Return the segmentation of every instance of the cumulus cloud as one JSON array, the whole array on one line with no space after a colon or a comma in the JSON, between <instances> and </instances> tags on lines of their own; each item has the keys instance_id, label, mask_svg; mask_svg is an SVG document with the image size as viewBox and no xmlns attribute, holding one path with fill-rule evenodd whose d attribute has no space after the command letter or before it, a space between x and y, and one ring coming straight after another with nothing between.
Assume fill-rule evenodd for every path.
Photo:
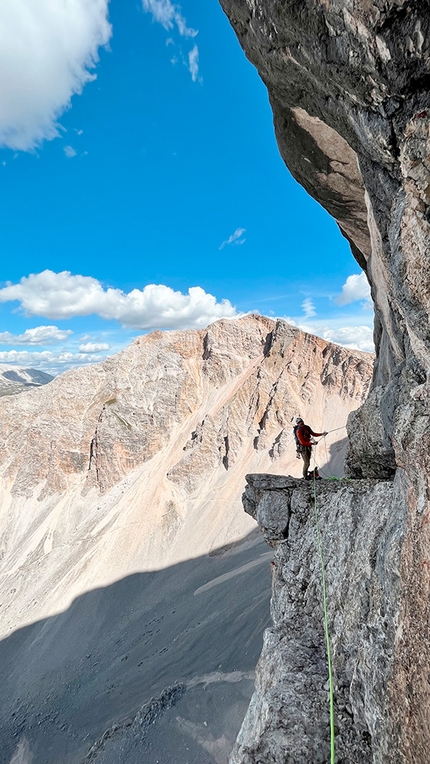
<instances>
[{"instance_id":1,"label":"cumulus cloud","mask_svg":"<svg viewBox=\"0 0 430 764\"><path fill-rule=\"evenodd\" d=\"M316 311L313 303L311 298L306 298L303 302L301 306L306 319L310 318L316 315Z\"/></svg>"},{"instance_id":2,"label":"cumulus cloud","mask_svg":"<svg viewBox=\"0 0 430 764\"><path fill-rule=\"evenodd\" d=\"M0 70L4 75L0 80L0 146L21 150L31 150L45 139L49 140L58 136L58 118L69 106L73 95L81 93L86 83L95 78L91 71L98 62L98 49L107 43L111 35L111 27L108 21L108 0L64 0L57 2L50 0L32 0L26 3L15 0L3 0L0 4Z\"/></svg>"},{"instance_id":3,"label":"cumulus cloud","mask_svg":"<svg viewBox=\"0 0 430 764\"><path fill-rule=\"evenodd\" d=\"M346 326L342 324L345 319L338 318L305 323L300 321L296 322L289 318L285 318L286 321L296 326L303 331L316 335L330 342L354 349L372 353L374 352L373 334L373 328L367 325L358 323L358 316L349 318L357 321L352 325Z\"/></svg>"},{"instance_id":4,"label":"cumulus cloud","mask_svg":"<svg viewBox=\"0 0 430 764\"><path fill-rule=\"evenodd\" d=\"M169 0L142 0L143 10L152 14L154 21L161 23L166 30L171 30L176 26L181 36L188 37L195 37L198 33L198 31L188 27L185 18L182 16L180 6L174 4Z\"/></svg>"},{"instance_id":5,"label":"cumulus cloud","mask_svg":"<svg viewBox=\"0 0 430 764\"><path fill-rule=\"evenodd\" d=\"M219 250L222 250L225 246L233 244L236 245L241 245L245 243L246 239L241 237L246 230L245 228L237 228L233 234L229 236L227 240L223 241L219 247Z\"/></svg>"},{"instance_id":6,"label":"cumulus cloud","mask_svg":"<svg viewBox=\"0 0 430 764\"><path fill-rule=\"evenodd\" d=\"M72 352L56 353L47 350L37 352L14 350L0 352L0 363L39 369L46 371L54 375L73 367L97 363L103 361L105 356L97 354L71 353Z\"/></svg>"},{"instance_id":7,"label":"cumulus cloud","mask_svg":"<svg viewBox=\"0 0 430 764\"><path fill-rule=\"evenodd\" d=\"M370 292L370 288L365 273L361 272L360 274L354 274L348 277L342 288L342 292L336 299L337 304L342 306L361 300L365 300L367 306L372 307Z\"/></svg>"},{"instance_id":8,"label":"cumulus cloud","mask_svg":"<svg viewBox=\"0 0 430 764\"><path fill-rule=\"evenodd\" d=\"M19 335L15 335L7 331L0 333L0 344L7 345L45 345L54 343L64 341L73 333L72 330L61 330L55 326L41 326L29 329Z\"/></svg>"},{"instance_id":9,"label":"cumulus cloud","mask_svg":"<svg viewBox=\"0 0 430 764\"><path fill-rule=\"evenodd\" d=\"M130 328L139 329L165 329L202 328L219 318L232 318L237 316L236 310L228 300L217 301L213 295L207 293L200 287L191 287L185 295L164 285L146 285L143 290L135 289L128 293L112 288L104 289L101 283L93 277L74 275L67 271L56 273L49 270L22 278L18 284L9 284L0 290L0 302L18 301L27 316L44 316L55 319L66 319L78 316L96 314L105 319L115 320Z\"/></svg>"},{"instance_id":10,"label":"cumulus cloud","mask_svg":"<svg viewBox=\"0 0 430 764\"><path fill-rule=\"evenodd\" d=\"M107 343L96 343L88 342L85 344L80 344L79 349L80 353L96 353L110 349L110 345Z\"/></svg>"},{"instance_id":11,"label":"cumulus cloud","mask_svg":"<svg viewBox=\"0 0 430 764\"><path fill-rule=\"evenodd\" d=\"M333 343L342 345L349 348L374 353L373 333L372 329L366 326L354 326L352 327L344 327L337 329L329 329L322 333L323 338Z\"/></svg>"},{"instance_id":12,"label":"cumulus cloud","mask_svg":"<svg viewBox=\"0 0 430 764\"><path fill-rule=\"evenodd\" d=\"M76 156L77 154L76 150L71 146L68 145L63 148L64 152L67 158L72 158Z\"/></svg>"}]
</instances>

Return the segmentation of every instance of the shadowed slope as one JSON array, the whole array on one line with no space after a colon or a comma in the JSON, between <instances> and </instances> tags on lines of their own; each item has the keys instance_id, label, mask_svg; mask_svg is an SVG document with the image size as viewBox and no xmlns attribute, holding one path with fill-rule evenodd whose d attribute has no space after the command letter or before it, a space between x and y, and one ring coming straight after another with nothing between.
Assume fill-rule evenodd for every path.
<instances>
[{"instance_id":1,"label":"shadowed slope","mask_svg":"<svg viewBox=\"0 0 430 764\"><path fill-rule=\"evenodd\" d=\"M270 589L269 559L271 555L255 531L241 543L219 554L197 558L160 571L132 575L107 587L91 591L75 600L65 612L21 629L0 643L1 764L7 764L21 751L22 764L78 764L91 761L104 764L120 762L154 764L158 761L195 764L225 764L243 718L253 689L253 672L262 644L262 630L268 625ZM118 729L102 738L114 724Z\"/></svg>"}]
</instances>

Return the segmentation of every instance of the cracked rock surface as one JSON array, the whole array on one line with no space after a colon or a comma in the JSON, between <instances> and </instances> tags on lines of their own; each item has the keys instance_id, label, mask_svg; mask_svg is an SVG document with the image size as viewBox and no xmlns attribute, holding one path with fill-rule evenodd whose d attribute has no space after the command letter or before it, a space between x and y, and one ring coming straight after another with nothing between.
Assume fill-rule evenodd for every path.
<instances>
[{"instance_id":1,"label":"cracked rock surface","mask_svg":"<svg viewBox=\"0 0 430 764\"><path fill-rule=\"evenodd\" d=\"M325 571L334 689L336 735L335 739L336 761L340 764L396 761L391 747L394 737L386 688L393 670L395 632L398 621L401 583L399 567L401 542L405 532L401 482L404 478L400 470L394 482L371 479L316 482L317 513ZM259 522L267 542L276 549L272 566L272 627L265 632L263 649L256 673L256 689L230 760L231 764L287 762L324 764L330 760L330 742L327 657L324 635L322 575L318 549L313 484L286 477L248 474L244 502L245 510Z\"/></svg>"},{"instance_id":2,"label":"cracked rock surface","mask_svg":"<svg viewBox=\"0 0 430 764\"><path fill-rule=\"evenodd\" d=\"M404 478L398 483L405 533L399 543L400 587L387 594L387 602L397 600L398 628L392 635L390 670L386 675L384 708L391 720L391 727L384 728L386 753L381 753L381 744L372 739L373 760L426 764L430 745L430 579L428 574L430 554L430 458L429 385L430 353L429 315L430 303L430 191L430 6L428 0L302 0L220 0L248 58L255 65L268 90L280 152L296 180L335 217L358 262L367 274L375 306L375 340L377 356L371 388L366 403L349 417L348 433L350 440L349 471L354 478L392 479L401 468Z\"/></svg>"}]
</instances>

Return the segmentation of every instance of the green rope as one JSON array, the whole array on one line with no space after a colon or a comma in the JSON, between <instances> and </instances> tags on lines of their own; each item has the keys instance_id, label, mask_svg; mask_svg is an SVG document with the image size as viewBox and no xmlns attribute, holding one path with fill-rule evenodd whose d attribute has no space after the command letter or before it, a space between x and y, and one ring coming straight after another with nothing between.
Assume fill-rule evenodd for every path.
<instances>
[{"instance_id":1,"label":"green rope","mask_svg":"<svg viewBox=\"0 0 430 764\"><path fill-rule=\"evenodd\" d=\"M324 626L328 666L329 688L330 722L330 749L331 753L330 764L335 764L335 739L334 716L334 703L333 682L330 643L328 621L326 588L325 569L322 548L321 536L320 531L317 504L316 485L315 468L314 471L313 483L314 491L314 503L317 543L321 565L323 601L324 621Z\"/></svg>"}]
</instances>

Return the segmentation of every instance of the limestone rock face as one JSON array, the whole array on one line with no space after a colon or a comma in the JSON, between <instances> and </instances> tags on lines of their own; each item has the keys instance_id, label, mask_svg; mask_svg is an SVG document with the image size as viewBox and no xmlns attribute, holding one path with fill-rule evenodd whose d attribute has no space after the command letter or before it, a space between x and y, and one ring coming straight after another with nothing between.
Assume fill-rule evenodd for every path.
<instances>
[{"instance_id":1,"label":"limestone rock face","mask_svg":"<svg viewBox=\"0 0 430 764\"><path fill-rule=\"evenodd\" d=\"M386 687L397 741L391 754L396 761L427 762L430 743L430 686L427 680L430 673L430 582L427 573L430 550L429 522L430 468L429 378L430 358L429 312L430 189L430 8L428 0L375 0L305 0L299 3L281 0L220 0L249 59L254 63L268 89L280 152L295 178L334 216L370 282L375 308L375 340L377 355L371 389L366 404L349 417L350 450L349 471L354 478L392 478L400 467L406 474L401 486L405 533L400 550L401 589L389 596L399 596L399 626L393 645L392 675Z\"/></svg>"},{"instance_id":2,"label":"limestone rock face","mask_svg":"<svg viewBox=\"0 0 430 764\"><path fill-rule=\"evenodd\" d=\"M369 354L350 351L301 332L282 321L274 322L260 316L234 321L220 321L203 331L166 333L156 332L138 339L126 350L101 364L65 373L53 381L49 387L24 397L8 399L2 402L0 463L11 484L12 495L32 496L34 491L40 499L67 488L72 474L85 477L86 490L95 485L104 494L133 469L153 458L177 435L182 446L168 472L168 479L190 494L206 475L219 465L229 472L245 449L248 456L263 451L274 461L285 452L284 439L291 441L292 419L297 412L317 412L318 420L314 425L346 423L346 415L364 401L373 359Z\"/></svg>"}]
</instances>

